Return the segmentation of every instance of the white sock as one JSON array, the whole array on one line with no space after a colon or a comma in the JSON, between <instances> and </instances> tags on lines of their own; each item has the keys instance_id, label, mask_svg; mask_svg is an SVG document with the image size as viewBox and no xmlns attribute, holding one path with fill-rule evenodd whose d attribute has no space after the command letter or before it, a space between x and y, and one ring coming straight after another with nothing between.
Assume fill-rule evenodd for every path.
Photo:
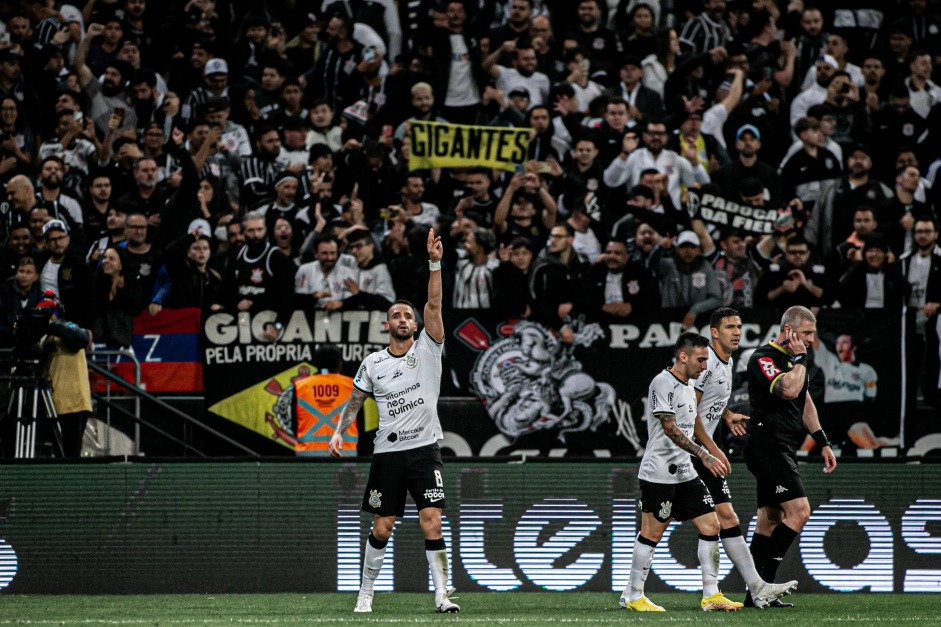
<instances>
[{"instance_id":1,"label":"white sock","mask_svg":"<svg viewBox=\"0 0 941 627\"><path fill-rule=\"evenodd\" d=\"M627 588L626 587L621 596L628 597L630 602L636 601L644 596L644 586L655 551L655 547L641 542L641 537L639 534L634 543L629 584Z\"/></svg>"},{"instance_id":2,"label":"white sock","mask_svg":"<svg viewBox=\"0 0 941 627\"><path fill-rule=\"evenodd\" d=\"M436 597L442 596L446 596L448 590L447 585L449 570L449 564L447 550L426 550L426 556L429 564Z\"/></svg>"},{"instance_id":3,"label":"white sock","mask_svg":"<svg viewBox=\"0 0 941 627\"><path fill-rule=\"evenodd\" d=\"M703 585L703 597L706 598L718 593L717 581L719 564L718 541L718 536L705 536L700 533L698 547L698 555L701 566Z\"/></svg>"},{"instance_id":4,"label":"white sock","mask_svg":"<svg viewBox=\"0 0 941 627\"><path fill-rule=\"evenodd\" d=\"M748 546L741 534L734 537L728 537L722 538L723 548L744 580L750 591L763 583L756 568Z\"/></svg>"},{"instance_id":5,"label":"white sock","mask_svg":"<svg viewBox=\"0 0 941 627\"><path fill-rule=\"evenodd\" d=\"M382 543L382 549L377 549L372 544L372 534L367 539L364 558L361 587L361 592L373 594L373 587L381 569L386 549L386 542Z\"/></svg>"}]
</instances>

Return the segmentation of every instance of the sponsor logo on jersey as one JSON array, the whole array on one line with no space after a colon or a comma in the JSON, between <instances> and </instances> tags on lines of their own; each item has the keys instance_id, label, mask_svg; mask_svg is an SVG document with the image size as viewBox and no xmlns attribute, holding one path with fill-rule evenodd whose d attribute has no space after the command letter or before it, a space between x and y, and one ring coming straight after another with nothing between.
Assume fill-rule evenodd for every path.
<instances>
[{"instance_id":1,"label":"sponsor logo on jersey","mask_svg":"<svg viewBox=\"0 0 941 627\"><path fill-rule=\"evenodd\" d=\"M781 485L777 485L779 486L776 486L775 491L776 494L780 494L788 491L788 489Z\"/></svg>"},{"instance_id":2,"label":"sponsor logo on jersey","mask_svg":"<svg viewBox=\"0 0 941 627\"><path fill-rule=\"evenodd\" d=\"M397 432L397 439L403 441L408 441L413 440L419 437L424 430L424 426L409 430L402 430Z\"/></svg>"}]
</instances>

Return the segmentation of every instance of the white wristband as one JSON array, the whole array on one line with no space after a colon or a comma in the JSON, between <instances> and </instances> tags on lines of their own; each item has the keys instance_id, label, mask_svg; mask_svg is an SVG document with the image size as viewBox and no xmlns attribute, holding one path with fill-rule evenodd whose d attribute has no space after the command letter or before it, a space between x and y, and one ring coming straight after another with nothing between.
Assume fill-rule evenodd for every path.
<instances>
[{"instance_id":1,"label":"white wristband","mask_svg":"<svg viewBox=\"0 0 941 627\"><path fill-rule=\"evenodd\" d=\"M436 271L440 271L441 269L441 262L440 260L438 261L429 261L429 271L433 272Z\"/></svg>"}]
</instances>

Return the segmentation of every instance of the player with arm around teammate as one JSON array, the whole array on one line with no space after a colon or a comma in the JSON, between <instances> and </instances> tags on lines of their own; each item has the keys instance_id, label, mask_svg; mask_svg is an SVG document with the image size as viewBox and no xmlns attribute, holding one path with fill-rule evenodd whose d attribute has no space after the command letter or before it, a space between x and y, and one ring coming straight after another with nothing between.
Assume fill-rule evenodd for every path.
<instances>
[{"instance_id":1,"label":"player with arm around teammate","mask_svg":"<svg viewBox=\"0 0 941 627\"><path fill-rule=\"evenodd\" d=\"M748 363L747 374L753 428L744 451L746 465L757 481L758 520L750 549L759 572L764 580L773 582L778 568L790 546L797 537L810 516L810 506L800 479L795 452L802 442L806 428L820 448L824 463L823 473L830 474L835 470L837 463L826 434L821 427L816 408L807 391L808 385L806 365L807 346L813 344L816 334L816 318L810 310L799 305L786 310L782 316L780 332L776 339L755 350ZM746 607L751 600L746 596Z\"/></svg>"},{"instance_id":2,"label":"player with arm around teammate","mask_svg":"<svg viewBox=\"0 0 941 627\"><path fill-rule=\"evenodd\" d=\"M380 409L373 459L361 509L373 514L373 525L366 544L361 587L354 612L371 612L374 586L396 518L404 515L406 495L410 493L416 504L435 590L435 609L442 613L457 613L461 609L449 599L447 585L449 564L441 523L441 514L445 504L441 454L437 442L443 435L437 413L442 368L441 359L444 337L444 327L441 308L442 298L441 261L443 250L440 238L431 229L427 243L430 273L427 300L423 315L424 329L415 340L417 326L414 307L406 301L396 301L388 311L385 326L390 335L389 347L366 357L354 377L352 394L330 443L331 456L341 457L342 433L355 421L356 415L366 398L372 396Z\"/></svg>"},{"instance_id":3,"label":"player with arm around teammate","mask_svg":"<svg viewBox=\"0 0 941 627\"><path fill-rule=\"evenodd\" d=\"M710 319L711 342L708 348L708 357L706 370L694 383L699 415L706 434L712 439L719 424L724 421L733 435L742 436L746 434L746 422L750 417L729 411L728 404L731 394L734 367L732 355L738 348L741 339L742 323L739 312L731 308L723 307L714 311ZM738 518L732 506L730 490L724 477L714 476L698 458L693 458L693 464L713 500L720 528L719 534L723 547L751 590L764 590L765 583L760 577L744 539ZM771 606L781 602L776 599L768 599L766 593L760 593L762 607L769 602ZM739 608L744 606L740 603L732 603ZM717 609L724 609L717 601ZM704 599L704 610L708 599Z\"/></svg>"},{"instance_id":4,"label":"player with arm around teammate","mask_svg":"<svg viewBox=\"0 0 941 627\"><path fill-rule=\"evenodd\" d=\"M638 472L641 491L642 517L640 533L634 543L629 586L621 593L620 606L632 611L659 612L665 610L645 597L644 585L657 544L672 519L693 521L699 531L698 553L703 576L703 609L731 611L740 609L720 593L717 586L719 525L710 496L693 467L691 456L697 457L712 476L723 477L729 473L728 461L702 427L696 408L696 395L691 383L706 369L708 339L693 332L683 332L677 340L674 349L674 364L654 377L649 390L649 402L646 414L649 438ZM756 593L762 601L779 597L789 592L797 582L790 582L775 588L756 582ZM693 442L694 431L704 445Z\"/></svg>"}]
</instances>

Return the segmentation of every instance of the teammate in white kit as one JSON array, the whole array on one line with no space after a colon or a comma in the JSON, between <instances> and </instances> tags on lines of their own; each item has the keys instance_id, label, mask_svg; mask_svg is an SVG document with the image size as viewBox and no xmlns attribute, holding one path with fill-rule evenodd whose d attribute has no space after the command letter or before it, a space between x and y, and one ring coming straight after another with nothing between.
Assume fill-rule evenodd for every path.
<instances>
[{"instance_id":1,"label":"teammate in white kit","mask_svg":"<svg viewBox=\"0 0 941 627\"><path fill-rule=\"evenodd\" d=\"M638 473L641 492L642 515L641 530L634 544L629 586L621 593L620 605L628 610L648 612L666 611L645 597L644 585L656 546L672 519L693 521L699 531L698 554L702 570L703 584L702 609L706 611L736 611L742 606L727 600L718 589L718 544L720 528L711 497L696 472L691 457L698 458L712 476L722 478L731 471L728 461L709 436L697 412L696 393L691 383L707 368L709 339L692 332L683 332L674 346L674 365L656 376L650 385L647 418L649 440ZM790 592L797 582L772 586L743 572L744 577L754 585L756 602L763 605ZM749 563L752 559L746 548L744 555ZM693 441L694 434L702 446Z\"/></svg>"},{"instance_id":2,"label":"teammate in white kit","mask_svg":"<svg viewBox=\"0 0 941 627\"><path fill-rule=\"evenodd\" d=\"M738 348L741 338L742 324L739 312L731 308L723 307L715 310L710 319L710 333L712 340L708 348L708 357L706 369L693 385L696 393L698 412L706 432L712 440L719 424L724 421L732 434L738 436L745 436L747 416L732 412L727 408L731 393L734 368L732 355ZM732 506L730 490L724 477L716 477L695 457L692 462L712 498L719 523L719 535L726 553L738 569L749 588L759 587L763 584L743 535L738 518ZM776 599L770 601L769 607L779 607L792 605ZM742 603L732 602L739 608L743 607Z\"/></svg>"},{"instance_id":3,"label":"teammate in white kit","mask_svg":"<svg viewBox=\"0 0 941 627\"><path fill-rule=\"evenodd\" d=\"M331 456L341 457L342 434L354 421L365 399L371 395L379 407L379 426L376 436L373 460L365 492L362 509L374 515L373 526L366 543L361 587L354 612L372 612L374 583L381 569L386 547L396 518L404 515L406 493L410 494L416 503L435 590L436 612L457 613L461 608L450 600L447 585L449 563L441 525L441 512L445 505L441 455L437 442L443 435L437 413L442 368L441 359L444 336L441 271L442 245L431 229L427 243L430 273L427 302L423 314L424 329L415 340L417 326L414 306L406 301L398 301L389 309L385 326L390 335L389 347L365 357L354 379L354 389L329 445Z\"/></svg>"}]
</instances>

